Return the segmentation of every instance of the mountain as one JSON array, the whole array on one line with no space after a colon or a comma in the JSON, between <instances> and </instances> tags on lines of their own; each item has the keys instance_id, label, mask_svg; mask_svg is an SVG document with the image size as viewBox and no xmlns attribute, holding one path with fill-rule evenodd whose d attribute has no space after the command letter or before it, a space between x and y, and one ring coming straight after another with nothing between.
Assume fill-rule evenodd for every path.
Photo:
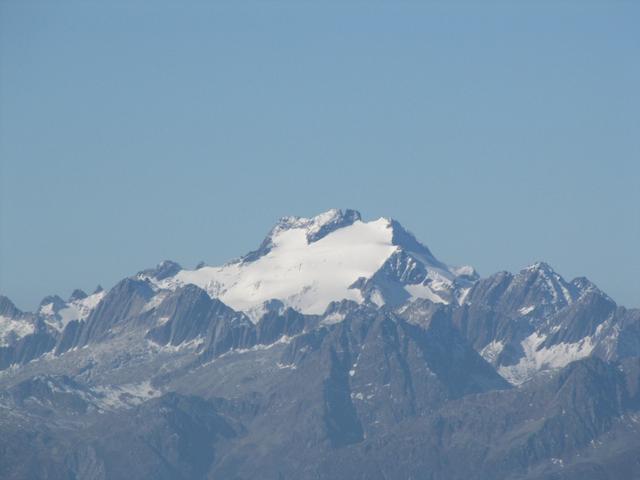
<instances>
[{"instance_id":1,"label":"mountain","mask_svg":"<svg viewBox=\"0 0 640 480\"><path fill-rule=\"evenodd\" d=\"M391 218L365 221L356 210L332 210L311 218L283 217L255 251L220 267L201 265L190 271L169 260L124 279L107 291L100 288L90 295L76 289L66 301L54 294L45 298L36 312L22 312L5 296L0 301L0 478L37 478L267 478L589 479L638 478L640 471L636 459L640 449L640 310L620 307L585 277L568 281L542 261L515 273L501 272L481 279L472 267L452 267L439 260L405 228Z\"/></svg>"},{"instance_id":2,"label":"mountain","mask_svg":"<svg viewBox=\"0 0 640 480\"><path fill-rule=\"evenodd\" d=\"M439 303L457 303L462 298L477 275L471 267L452 268L437 260L427 248L395 221L383 218L365 223L358 212L351 210L331 210L312 218L283 217L269 233L258 249L235 261L221 267L201 267L196 270L184 270L172 262L163 262L157 269L141 272L138 277L150 281L156 288L174 290L181 285L190 284L197 285L232 308L246 312L256 322L264 310L264 302L278 298L284 305L306 314L322 314L332 301L347 299L358 303L371 302L380 305L386 304L399 305L411 299L426 298Z\"/></svg>"},{"instance_id":3,"label":"mountain","mask_svg":"<svg viewBox=\"0 0 640 480\"><path fill-rule=\"evenodd\" d=\"M548 265L541 262L526 268L514 275L507 272L502 272L476 282L468 294L465 304L454 313L454 323L485 359L498 368L499 373L513 384L523 383L542 370L562 367L573 361L595 354L606 360L615 360L637 355L637 348L627 352L625 345L632 344L637 345L640 339L634 329L640 320L640 310L628 310L618 306L592 283L583 277L567 282Z\"/></svg>"},{"instance_id":4,"label":"mountain","mask_svg":"<svg viewBox=\"0 0 640 480\"><path fill-rule=\"evenodd\" d=\"M15 364L25 363L39 357L52 349L55 345L56 339L49 331L44 321L40 316L20 311L7 297L0 295L0 371L6 369Z\"/></svg>"}]
</instances>

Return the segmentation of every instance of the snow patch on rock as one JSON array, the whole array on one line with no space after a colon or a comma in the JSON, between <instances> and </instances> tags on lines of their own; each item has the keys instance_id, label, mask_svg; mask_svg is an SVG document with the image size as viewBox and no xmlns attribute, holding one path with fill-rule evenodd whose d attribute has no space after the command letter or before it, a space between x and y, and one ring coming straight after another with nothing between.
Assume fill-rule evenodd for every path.
<instances>
[{"instance_id":1,"label":"snow patch on rock","mask_svg":"<svg viewBox=\"0 0 640 480\"><path fill-rule=\"evenodd\" d=\"M17 340L27 335L34 333L35 329L34 324L24 319L16 319L4 316L0 316L0 346L7 346L10 342L10 340Z\"/></svg>"},{"instance_id":2,"label":"snow patch on rock","mask_svg":"<svg viewBox=\"0 0 640 480\"><path fill-rule=\"evenodd\" d=\"M547 347L539 348L546 339L546 335L542 335L537 332L535 332L520 343L524 351L524 355L516 365L502 366L498 369L499 374L512 384L517 385L521 384L528 380L537 372L545 370L561 368L572 362L589 356L595 347L592 337L586 337L575 343L560 343Z\"/></svg>"}]
</instances>

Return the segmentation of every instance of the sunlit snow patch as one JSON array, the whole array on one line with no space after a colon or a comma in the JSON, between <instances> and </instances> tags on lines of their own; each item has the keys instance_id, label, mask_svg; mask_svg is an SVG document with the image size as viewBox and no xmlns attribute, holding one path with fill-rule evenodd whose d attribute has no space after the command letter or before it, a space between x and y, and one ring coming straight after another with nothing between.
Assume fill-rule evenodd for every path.
<instances>
[{"instance_id":1,"label":"sunlit snow patch","mask_svg":"<svg viewBox=\"0 0 640 480\"><path fill-rule=\"evenodd\" d=\"M358 278L370 278L398 247L392 244L392 233L389 220L380 219L372 222L357 221L350 225L339 229L311 243L307 239L308 232L306 228L295 228L276 232L272 239L273 246L267 254L251 262L238 262L219 267L204 267L197 270L183 270L174 277L165 280L161 285L168 288L190 283L198 286L236 310L249 311L259 308L265 301L275 298L303 313L322 314L331 301L345 299L363 302L361 292L350 287Z\"/></svg>"},{"instance_id":2,"label":"sunlit snow patch","mask_svg":"<svg viewBox=\"0 0 640 480\"><path fill-rule=\"evenodd\" d=\"M525 354L516 365L506 366L499 367L498 371L501 376L514 385L518 385L530 379L536 372L549 369L561 368L572 362L586 357L590 355L594 347L593 339L590 337L586 337L575 343L559 343L549 347L539 348L546 338L546 335L541 335L536 332L527 337L521 344Z\"/></svg>"},{"instance_id":3,"label":"sunlit snow patch","mask_svg":"<svg viewBox=\"0 0 640 480\"><path fill-rule=\"evenodd\" d=\"M15 319L8 317L0 316L0 346L6 346L12 338L15 340L19 339L27 335L34 333L34 326L31 322L21 319Z\"/></svg>"},{"instance_id":4,"label":"sunlit snow patch","mask_svg":"<svg viewBox=\"0 0 640 480\"><path fill-rule=\"evenodd\" d=\"M99 406L106 410L132 407L140 404L150 399L157 397L161 395L161 391L152 387L150 381L143 381L145 382L120 385L94 387L93 391L99 396Z\"/></svg>"}]
</instances>

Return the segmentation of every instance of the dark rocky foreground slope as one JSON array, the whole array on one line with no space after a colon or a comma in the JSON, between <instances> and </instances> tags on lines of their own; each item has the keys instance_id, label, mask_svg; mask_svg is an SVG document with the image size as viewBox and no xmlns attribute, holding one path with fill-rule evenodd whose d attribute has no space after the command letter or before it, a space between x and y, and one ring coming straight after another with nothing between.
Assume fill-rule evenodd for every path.
<instances>
[{"instance_id":1,"label":"dark rocky foreground slope","mask_svg":"<svg viewBox=\"0 0 640 480\"><path fill-rule=\"evenodd\" d=\"M154 325L154 313L125 315L119 329L113 328L110 337L58 355L51 355L5 371L1 377L0 416L1 478L471 478L634 478L639 474L637 456L640 445L640 359L636 356L608 362L594 355L542 374L518 387L511 386L472 347L455 325L455 309L422 302L420 317L411 308L402 313L354 304L332 305L347 314L342 322L323 324L325 318L304 316L293 311L273 312L254 325L192 288L176 292L158 312L181 299L181 308L203 322L191 330L163 323L161 332Z\"/></svg>"}]
</instances>

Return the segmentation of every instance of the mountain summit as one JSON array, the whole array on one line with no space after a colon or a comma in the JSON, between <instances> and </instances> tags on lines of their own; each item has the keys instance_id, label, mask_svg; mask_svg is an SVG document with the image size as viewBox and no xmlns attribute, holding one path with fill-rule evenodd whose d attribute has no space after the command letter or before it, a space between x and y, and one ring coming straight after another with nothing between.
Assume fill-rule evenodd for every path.
<instances>
[{"instance_id":1,"label":"mountain summit","mask_svg":"<svg viewBox=\"0 0 640 480\"><path fill-rule=\"evenodd\" d=\"M470 282L478 276L471 267L453 268L436 259L427 248L397 222L387 217L365 222L358 211L333 209L310 218L296 217L283 217L271 230L259 248L236 261L220 267L203 267L196 270L181 270L170 276L142 275L160 288L173 289L186 284L197 285L232 308L243 311L256 321L263 312L265 302L275 299L305 314L322 314L332 301L349 300L359 303L398 305L412 299L423 298L438 303L458 303L468 290Z\"/></svg>"}]
</instances>

